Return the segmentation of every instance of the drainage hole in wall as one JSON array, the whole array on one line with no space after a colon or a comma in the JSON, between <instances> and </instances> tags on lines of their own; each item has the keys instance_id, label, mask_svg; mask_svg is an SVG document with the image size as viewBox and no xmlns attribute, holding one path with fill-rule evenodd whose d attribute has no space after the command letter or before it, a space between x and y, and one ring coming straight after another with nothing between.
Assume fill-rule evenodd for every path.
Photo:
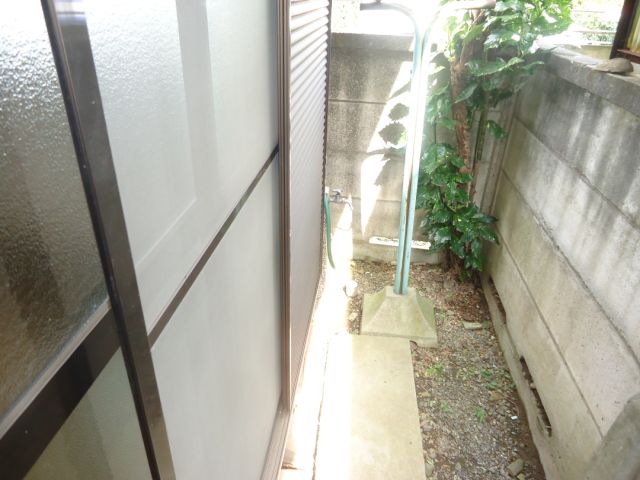
<instances>
[{"instance_id":1,"label":"drainage hole in wall","mask_svg":"<svg viewBox=\"0 0 640 480\"><path fill-rule=\"evenodd\" d=\"M520 362L524 378L528 385L534 397L536 403L538 423L542 431L549 437L552 435L552 427L548 416L534 381L524 357L520 357Z\"/></svg>"},{"instance_id":2,"label":"drainage hole in wall","mask_svg":"<svg viewBox=\"0 0 640 480\"><path fill-rule=\"evenodd\" d=\"M506 324L507 319L506 312L503 305L499 294L492 278L493 277L489 277L488 282L489 280L489 284L490 290L497 304L499 310L503 318L503 320Z\"/></svg>"}]
</instances>

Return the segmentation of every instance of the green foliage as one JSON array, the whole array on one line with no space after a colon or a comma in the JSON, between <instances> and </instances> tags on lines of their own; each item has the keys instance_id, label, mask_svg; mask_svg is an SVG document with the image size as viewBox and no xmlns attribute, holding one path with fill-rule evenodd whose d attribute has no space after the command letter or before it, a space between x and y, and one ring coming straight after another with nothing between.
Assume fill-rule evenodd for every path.
<instances>
[{"instance_id":1,"label":"green foliage","mask_svg":"<svg viewBox=\"0 0 640 480\"><path fill-rule=\"evenodd\" d=\"M440 402L440 410L444 413L451 413L452 411L452 409L448 401L444 400Z\"/></svg>"},{"instance_id":2,"label":"green foliage","mask_svg":"<svg viewBox=\"0 0 640 480\"><path fill-rule=\"evenodd\" d=\"M484 268L483 242L499 242L493 228L496 218L484 214L472 200L474 189L474 178L486 131L499 140L508 134L496 121L487 118L487 112L520 90L543 62L537 58L536 40L541 36L559 33L569 26L571 19L571 0L498 0L493 10L459 12L447 19L445 27L447 36L446 42L431 58L430 96L427 100L426 121L433 129L432 142L424 138L416 207L426 211L421 227L431 242L433 249L446 249L457 258L464 278ZM409 107L398 103L390 112L391 123L378 132L388 146L387 156L401 153L406 143L407 132L401 120L409 114ZM461 146L461 130L468 143L473 124L479 125L474 154ZM437 141L438 127L456 130L457 145ZM452 94L454 79L458 86L457 95ZM462 118L453 112L463 110Z\"/></svg>"},{"instance_id":3,"label":"green foliage","mask_svg":"<svg viewBox=\"0 0 640 480\"><path fill-rule=\"evenodd\" d=\"M473 90L464 100L467 104L471 113L495 106L521 89L531 75L542 62L535 61L534 57L538 49L536 41L541 35L549 35L561 32L569 26L571 19L571 0L498 0L494 10L487 10L479 22L478 15L469 12L450 18L448 24L448 39L443 51L450 64L461 58L463 48L467 47L473 42L482 43L475 56L466 63L468 88Z\"/></svg>"},{"instance_id":4,"label":"green foliage","mask_svg":"<svg viewBox=\"0 0 640 480\"><path fill-rule=\"evenodd\" d=\"M436 137L436 126L452 129L457 125L451 110L458 104L464 105L466 112L465 130L469 135L473 122L479 123L475 150L481 152L485 130L498 139L506 137L506 131L495 121L487 119L486 111L518 92L543 62L536 58L537 47L536 40L542 35L555 34L567 28L570 22L571 0L498 0L495 9L482 12L467 12L450 17L446 24L447 40L441 51L433 56L431 91L427 106L426 121L433 126L433 136ZM458 146L436 141L425 148L422 158L417 207L424 209L426 214L421 226L435 248L446 248L461 260L463 277L484 268L483 241L498 242L497 236L492 228L495 218L482 213L472 201L474 158L463 158ZM451 74L462 61L464 87L453 99Z\"/></svg>"},{"instance_id":5,"label":"green foliage","mask_svg":"<svg viewBox=\"0 0 640 480\"><path fill-rule=\"evenodd\" d=\"M487 415L487 413L483 407L482 406L478 406L475 411L475 415L477 419L480 423L485 423Z\"/></svg>"},{"instance_id":6,"label":"green foliage","mask_svg":"<svg viewBox=\"0 0 640 480\"><path fill-rule=\"evenodd\" d=\"M574 5L573 14L573 22L574 26L580 29L595 30L599 32L581 32L581 38L587 43L603 43L611 45L613 41L620 15L625 0L577 0Z\"/></svg>"},{"instance_id":7,"label":"green foliage","mask_svg":"<svg viewBox=\"0 0 640 480\"><path fill-rule=\"evenodd\" d=\"M482 240L497 242L497 237L490 225L495 222L495 218L482 213L477 206L469 200L469 195L464 186L472 180L471 174L459 172L464 164L452 145L444 143L432 143L427 146L422 159L416 206L425 210L425 215L420 226L430 239L434 249L449 247L452 252L463 261L463 266L466 272L483 270L484 256L482 252Z\"/></svg>"},{"instance_id":8,"label":"green foliage","mask_svg":"<svg viewBox=\"0 0 640 480\"><path fill-rule=\"evenodd\" d=\"M491 381L486 383L485 383L484 387L488 390L493 391L497 389L498 389L498 383L494 380Z\"/></svg>"},{"instance_id":9,"label":"green foliage","mask_svg":"<svg viewBox=\"0 0 640 480\"><path fill-rule=\"evenodd\" d=\"M438 361L433 365L429 367L428 367L426 372L428 377L440 376L444 374L445 369L444 364L442 361Z\"/></svg>"},{"instance_id":10,"label":"green foliage","mask_svg":"<svg viewBox=\"0 0 640 480\"><path fill-rule=\"evenodd\" d=\"M488 380L492 378L493 376L493 374L491 370L482 368L479 372L480 374L483 378Z\"/></svg>"},{"instance_id":11,"label":"green foliage","mask_svg":"<svg viewBox=\"0 0 640 480\"><path fill-rule=\"evenodd\" d=\"M492 391L498 389L499 385L497 381L493 379L493 372L488 369L482 368L479 372L481 378L488 381L483 386L488 390Z\"/></svg>"}]
</instances>

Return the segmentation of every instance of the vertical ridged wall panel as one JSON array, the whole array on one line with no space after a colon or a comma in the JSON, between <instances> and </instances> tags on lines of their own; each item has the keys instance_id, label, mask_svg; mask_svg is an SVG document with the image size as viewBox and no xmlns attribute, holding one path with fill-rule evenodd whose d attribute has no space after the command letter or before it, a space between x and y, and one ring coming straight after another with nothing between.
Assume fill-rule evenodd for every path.
<instances>
[{"instance_id":1,"label":"vertical ridged wall panel","mask_svg":"<svg viewBox=\"0 0 640 480\"><path fill-rule=\"evenodd\" d=\"M294 0L290 2L289 119L289 164L290 264L290 305L289 310L291 330L291 374L294 384L298 377L321 269L322 233L321 221L325 125L325 115L329 26L329 0Z\"/></svg>"}]
</instances>

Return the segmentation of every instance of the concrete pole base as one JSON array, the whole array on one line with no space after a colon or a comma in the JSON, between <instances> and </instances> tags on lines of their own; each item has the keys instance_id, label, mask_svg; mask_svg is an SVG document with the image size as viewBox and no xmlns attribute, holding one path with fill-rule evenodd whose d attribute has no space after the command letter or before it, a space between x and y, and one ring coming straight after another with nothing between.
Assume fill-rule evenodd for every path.
<instances>
[{"instance_id":1,"label":"concrete pole base","mask_svg":"<svg viewBox=\"0 0 640 480\"><path fill-rule=\"evenodd\" d=\"M364 294L361 334L366 335L375 335L406 338L416 342L419 346L428 347L437 347L437 342L434 308L432 302L419 296L413 288L409 288L407 295L399 295L395 294L392 286L388 286L376 294Z\"/></svg>"}]
</instances>

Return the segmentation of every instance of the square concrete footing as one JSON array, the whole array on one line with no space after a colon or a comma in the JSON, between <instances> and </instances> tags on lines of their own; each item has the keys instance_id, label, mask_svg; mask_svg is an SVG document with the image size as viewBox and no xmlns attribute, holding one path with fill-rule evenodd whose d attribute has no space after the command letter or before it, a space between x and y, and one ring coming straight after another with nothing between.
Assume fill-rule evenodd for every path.
<instances>
[{"instance_id":1,"label":"square concrete footing","mask_svg":"<svg viewBox=\"0 0 640 480\"><path fill-rule=\"evenodd\" d=\"M407 338L414 341L419 345L425 347L437 347L437 341L434 308L431 302L417 294L414 288L409 288L406 295L395 294L391 286L387 286L381 291L375 294L368 294L364 295L361 329L361 335L376 335Z\"/></svg>"}]
</instances>

